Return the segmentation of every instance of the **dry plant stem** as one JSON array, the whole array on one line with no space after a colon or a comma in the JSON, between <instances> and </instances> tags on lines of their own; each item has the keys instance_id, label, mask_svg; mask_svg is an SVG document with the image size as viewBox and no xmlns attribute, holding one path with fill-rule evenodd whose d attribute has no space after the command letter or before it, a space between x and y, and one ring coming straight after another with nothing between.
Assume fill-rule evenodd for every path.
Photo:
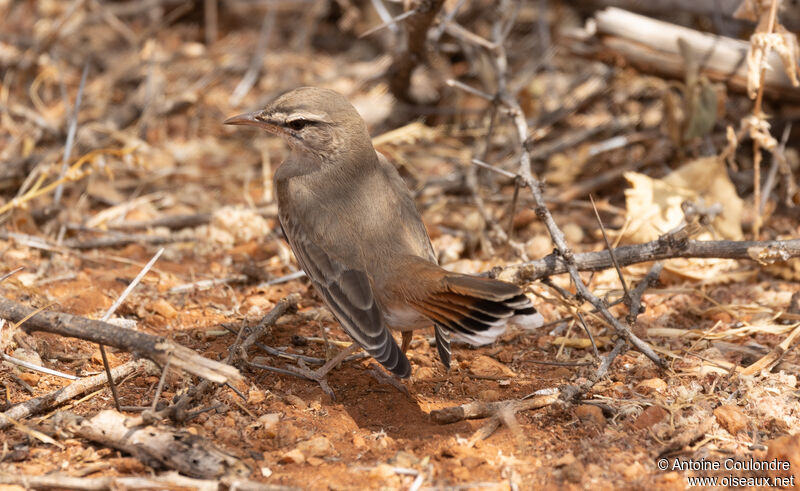
<instances>
[{"instance_id":1,"label":"dry plant stem","mask_svg":"<svg viewBox=\"0 0 800 491\"><path fill-rule=\"evenodd\" d=\"M0 276L0 283L1 283L8 278L21 271L25 268L23 267L19 267L11 271Z\"/></svg>"},{"instance_id":2,"label":"dry plant stem","mask_svg":"<svg viewBox=\"0 0 800 491\"><path fill-rule=\"evenodd\" d=\"M269 8L262 22L258 40L249 66L247 71L240 82L234 90L228 102L233 106L238 106L256 82L263 63L264 54L275 22L276 12L276 8Z\"/></svg>"},{"instance_id":3,"label":"dry plant stem","mask_svg":"<svg viewBox=\"0 0 800 491\"><path fill-rule=\"evenodd\" d=\"M762 158L760 146L760 140L756 138L753 141L753 157L754 175L753 177L755 217L753 225L753 234L755 239L759 239L762 222L761 196L760 167ZM753 109L753 115L759 119L765 118L761 111L764 90L766 71L766 67L762 67L760 75L760 81ZM776 22L778 0L772 0L770 8L768 24L766 34L770 34L773 32Z\"/></svg>"},{"instance_id":4,"label":"dry plant stem","mask_svg":"<svg viewBox=\"0 0 800 491\"><path fill-rule=\"evenodd\" d=\"M63 246L73 249L77 249L81 250L88 249L93 249L109 247L120 247L132 244L145 244L158 245L171 243L179 241L186 242L192 241L193 239L140 234L123 234L115 233L114 235L81 241L73 239L64 241Z\"/></svg>"},{"instance_id":5,"label":"dry plant stem","mask_svg":"<svg viewBox=\"0 0 800 491\"><path fill-rule=\"evenodd\" d=\"M126 477L116 476L94 477L89 478L58 474L38 475L0 474L0 484L21 486L27 489L64 489L84 491L99 491L129 489L168 489L172 490L189 489L200 491L217 491L221 489L226 489L242 491L288 491L295 488L267 484L243 479L211 479L207 480L190 478L181 475L176 472L170 472L148 477Z\"/></svg>"},{"instance_id":6,"label":"dry plant stem","mask_svg":"<svg viewBox=\"0 0 800 491\"><path fill-rule=\"evenodd\" d=\"M7 416L18 421L33 415L41 413L59 405L77 396L98 388L107 383L107 376L104 372L93 376L80 379L67 386L45 395L18 404L9 409L4 413L0 413L0 430L7 428L10 424L3 416ZM144 360L135 360L116 367L111 370L113 378L118 380L128 376L144 366L148 362Z\"/></svg>"},{"instance_id":7,"label":"dry plant stem","mask_svg":"<svg viewBox=\"0 0 800 491\"><path fill-rule=\"evenodd\" d=\"M415 13L404 21L407 33L407 48L396 56L387 73L390 91L398 100L413 104L415 103L409 92L412 73L418 65L426 59L426 40L427 32L438 12L442 6L445 0L420 0L415 9Z\"/></svg>"},{"instance_id":8,"label":"dry plant stem","mask_svg":"<svg viewBox=\"0 0 800 491\"><path fill-rule=\"evenodd\" d=\"M15 358L4 353L0 353L0 357L7 362L35 371L71 380L78 380L79 377L54 370Z\"/></svg>"},{"instance_id":9,"label":"dry plant stem","mask_svg":"<svg viewBox=\"0 0 800 491\"><path fill-rule=\"evenodd\" d=\"M151 259L140 271L134 279L126 288L107 311L100 320L103 322L107 322L122 303L133 290L140 282L164 252L164 248L160 248L157 252ZM111 368L109 364L104 344L98 344L99 349L107 376L109 384L117 410L121 412L121 407L120 400L116 385L111 374Z\"/></svg>"},{"instance_id":10,"label":"dry plant stem","mask_svg":"<svg viewBox=\"0 0 800 491\"><path fill-rule=\"evenodd\" d=\"M630 294L628 286L612 248L603 223L601 219L594 200L590 195L590 199L597 222L600 228L607 251L608 251L624 292L624 299L626 299L626 303L630 304L631 300Z\"/></svg>"},{"instance_id":11,"label":"dry plant stem","mask_svg":"<svg viewBox=\"0 0 800 491\"><path fill-rule=\"evenodd\" d=\"M800 238L782 241L731 241L727 240L713 241L675 240L670 236L664 236L648 243L616 247L614 253L621 267L645 262L675 258L719 258L753 260L749 250L753 248L766 248L774 251L785 260L794 257L800 257ZM567 261L558 254L554 253L541 259L521 264L493 270L490 276L499 276L506 280L520 284L541 279L553 275L569 272ZM592 252L574 254L573 259L576 268L581 271L599 271L612 267L612 262L608 251Z\"/></svg>"},{"instance_id":12,"label":"dry plant stem","mask_svg":"<svg viewBox=\"0 0 800 491\"><path fill-rule=\"evenodd\" d=\"M487 402L477 401L465 404L432 411L430 413L432 420L438 424L449 424L469 419L479 419L493 416L499 412L502 408L510 407L514 413L522 411L544 407L552 404L558 400L560 392L556 390L551 394L535 396L524 400L517 400L493 402Z\"/></svg>"},{"instance_id":13,"label":"dry plant stem","mask_svg":"<svg viewBox=\"0 0 800 491\"><path fill-rule=\"evenodd\" d=\"M267 315L265 315L254 329L241 344L238 348L234 347L232 351L236 350L241 358L246 361L248 360L247 351L264 333L274 325L280 317L286 314L295 312L300 298L300 294L291 294L279 301Z\"/></svg>"},{"instance_id":14,"label":"dry plant stem","mask_svg":"<svg viewBox=\"0 0 800 491\"><path fill-rule=\"evenodd\" d=\"M172 366L180 368L200 377L219 383L241 379L239 372L233 367L201 356L192 350L160 336L155 336L123 328L104 322L64 313L52 312L38 312L19 326L26 332L42 331L111 346L148 358L162 366L169 361ZM4 298L0 298L0 316L16 324L35 311L31 308Z\"/></svg>"},{"instance_id":15,"label":"dry plant stem","mask_svg":"<svg viewBox=\"0 0 800 491\"><path fill-rule=\"evenodd\" d=\"M62 180L68 168L68 163L74 142L77 128L77 120L83 93L88 73L89 64L87 60L84 66L72 114L70 118L65 148L62 160L62 166L58 180ZM63 182L56 188L53 200L54 206L58 206L63 194Z\"/></svg>"},{"instance_id":16,"label":"dry plant stem","mask_svg":"<svg viewBox=\"0 0 800 491\"><path fill-rule=\"evenodd\" d=\"M643 313L644 310L641 304L642 295L643 295L646 289L656 284L664 266L663 262L656 262L651 268L645 277L636 287L628 298L628 305L629 311L628 318L626 319L629 325L633 325L639 314Z\"/></svg>"}]
</instances>

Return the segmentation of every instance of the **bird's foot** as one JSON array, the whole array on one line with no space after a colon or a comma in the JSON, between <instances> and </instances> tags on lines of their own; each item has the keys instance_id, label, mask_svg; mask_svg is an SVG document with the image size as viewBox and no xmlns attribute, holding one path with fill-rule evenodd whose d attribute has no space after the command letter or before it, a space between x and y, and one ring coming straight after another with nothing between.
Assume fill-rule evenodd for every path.
<instances>
[{"instance_id":1,"label":"bird's foot","mask_svg":"<svg viewBox=\"0 0 800 491\"><path fill-rule=\"evenodd\" d=\"M410 396L410 394L406 386L395 376L388 373L372 362L369 372L379 383L391 385L392 386L405 395Z\"/></svg>"},{"instance_id":2,"label":"bird's foot","mask_svg":"<svg viewBox=\"0 0 800 491\"><path fill-rule=\"evenodd\" d=\"M340 352L334 357L317 370L313 370L309 369L303 360L298 360L298 366L288 366L287 369L309 380L317 382L320 386L324 393L328 395L332 400L336 400L334 393L328 384L327 379L328 373L348 356L354 353L359 347L354 343Z\"/></svg>"},{"instance_id":3,"label":"bird's foot","mask_svg":"<svg viewBox=\"0 0 800 491\"><path fill-rule=\"evenodd\" d=\"M330 369L323 372L321 368L317 370L313 370L309 369L303 360L298 360L298 366L287 366L286 369L302 377L312 381L316 381L320 386L323 392L329 396L332 400L336 399L334 393L327 382L327 376Z\"/></svg>"}]
</instances>

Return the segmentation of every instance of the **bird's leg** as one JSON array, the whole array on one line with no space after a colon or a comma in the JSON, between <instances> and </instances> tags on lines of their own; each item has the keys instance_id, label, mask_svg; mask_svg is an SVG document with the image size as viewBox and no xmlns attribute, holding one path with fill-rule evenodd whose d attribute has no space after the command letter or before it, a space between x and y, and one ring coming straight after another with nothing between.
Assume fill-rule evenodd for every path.
<instances>
[{"instance_id":1,"label":"bird's leg","mask_svg":"<svg viewBox=\"0 0 800 491\"><path fill-rule=\"evenodd\" d=\"M287 369L300 375L310 380L316 381L322 389L331 399L335 400L335 395L328 384L326 379L329 372L347 357L357 351L359 347L355 342L348 347L339 352L338 354L328 361L320 368L316 370L309 369L302 360L298 360L298 366L288 366Z\"/></svg>"},{"instance_id":2,"label":"bird's leg","mask_svg":"<svg viewBox=\"0 0 800 491\"><path fill-rule=\"evenodd\" d=\"M410 331L403 331L402 334L402 340L401 349L404 354L405 354L410 346L410 344L412 340L413 335L413 331L409 330Z\"/></svg>"}]
</instances>

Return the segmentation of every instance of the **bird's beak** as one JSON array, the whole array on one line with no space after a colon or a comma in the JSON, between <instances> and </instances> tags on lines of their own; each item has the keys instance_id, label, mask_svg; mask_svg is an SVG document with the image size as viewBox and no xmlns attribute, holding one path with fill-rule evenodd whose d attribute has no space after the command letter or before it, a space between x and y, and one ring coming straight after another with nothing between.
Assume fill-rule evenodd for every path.
<instances>
[{"instance_id":1,"label":"bird's beak","mask_svg":"<svg viewBox=\"0 0 800 491\"><path fill-rule=\"evenodd\" d=\"M248 113L235 116L229 118L224 121L224 124L237 125L246 125L259 127L274 133L277 129L276 125L270 123L256 117L262 112L257 110L256 112Z\"/></svg>"}]
</instances>

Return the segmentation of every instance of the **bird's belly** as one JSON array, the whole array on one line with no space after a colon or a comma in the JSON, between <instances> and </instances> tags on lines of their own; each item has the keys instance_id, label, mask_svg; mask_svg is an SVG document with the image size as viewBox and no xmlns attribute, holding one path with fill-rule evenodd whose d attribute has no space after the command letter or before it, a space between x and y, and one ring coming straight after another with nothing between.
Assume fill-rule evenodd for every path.
<instances>
[{"instance_id":1,"label":"bird's belly","mask_svg":"<svg viewBox=\"0 0 800 491\"><path fill-rule=\"evenodd\" d=\"M384 310L384 316L386 325L391 329L399 331L407 331L429 327L433 323L428 319L412 308L406 305L389 307Z\"/></svg>"}]
</instances>

